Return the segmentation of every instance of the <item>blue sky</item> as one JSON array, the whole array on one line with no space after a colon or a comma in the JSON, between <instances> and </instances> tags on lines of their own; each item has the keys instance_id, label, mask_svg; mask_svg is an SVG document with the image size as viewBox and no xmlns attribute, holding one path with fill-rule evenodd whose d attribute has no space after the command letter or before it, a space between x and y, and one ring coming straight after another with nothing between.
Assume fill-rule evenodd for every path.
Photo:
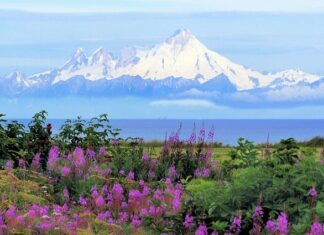
<instances>
[{"instance_id":1,"label":"blue sky","mask_svg":"<svg viewBox=\"0 0 324 235\"><path fill-rule=\"evenodd\" d=\"M82 47L88 55L101 46L117 55L122 47L137 45L142 46L151 46L164 40L180 28L188 28L205 45L235 62L262 72L273 72L288 69L301 69L310 73L324 75L324 1L320 0L245 0L86 0L57 0L53 1L41 0L9 0L0 2L0 76L17 70L27 75L59 67L71 56L76 48ZM324 118L324 108L320 106L301 107L288 109L239 109L215 106L205 102L199 102L189 108L183 101L171 104L144 100L88 100L48 100L0 99L1 111L12 117L30 117L33 113L42 109L47 109L52 117L73 117L80 115L87 117L102 113L109 113L115 118L133 117L176 118Z\"/></svg>"},{"instance_id":2,"label":"blue sky","mask_svg":"<svg viewBox=\"0 0 324 235\"><path fill-rule=\"evenodd\" d=\"M217 11L243 11L294 12L324 12L324 2L321 0L252 0L67 0L12 0L8 0L6 1L1 1L0 6L1 9L6 9L23 10L41 12L127 12L131 11L160 12L194 12Z\"/></svg>"}]
</instances>

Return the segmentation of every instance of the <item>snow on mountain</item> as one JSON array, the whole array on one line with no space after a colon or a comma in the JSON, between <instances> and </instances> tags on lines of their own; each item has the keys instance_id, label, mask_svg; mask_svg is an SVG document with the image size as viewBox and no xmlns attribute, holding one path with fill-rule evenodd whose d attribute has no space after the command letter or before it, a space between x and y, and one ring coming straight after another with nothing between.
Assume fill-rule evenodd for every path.
<instances>
[{"instance_id":1,"label":"snow on mountain","mask_svg":"<svg viewBox=\"0 0 324 235\"><path fill-rule=\"evenodd\" d=\"M270 88L275 88L279 86L294 86L300 84L298 83L303 83L310 84L315 82L319 80L320 78L319 76L311 74L306 73L300 70L287 70L272 74L268 74L269 80L270 81L271 81L268 86Z\"/></svg>"},{"instance_id":2,"label":"snow on mountain","mask_svg":"<svg viewBox=\"0 0 324 235\"><path fill-rule=\"evenodd\" d=\"M230 90L234 88L239 91L260 88L267 88L271 89L279 87L292 86L296 86L301 83L306 84L310 84L320 80L318 76L305 73L299 70L289 70L276 73L263 74L235 63L204 46L189 30L181 29L173 35L163 42L149 48L130 47L122 49L117 59L103 48L99 48L88 57L81 48L76 50L71 59L66 62L62 67L54 70L26 77L18 73L3 78L11 80L13 84L21 89L33 88L49 86L53 86L61 82L76 81L72 78L82 78L88 81L104 81L117 80L124 84L125 80L120 78L128 77L127 86L131 85L132 81L138 82L138 79L128 79L134 77L148 81L151 85L155 82L161 86L165 80L168 85L174 80L167 80L173 78L182 79L210 90L220 90L218 86L225 87ZM178 81L177 86L182 85ZM136 88L136 83L132 85Z\"/></svg>"},{"instance_id":3,"label":"snow on mountain","mask_svg":"<svg viewBox=\"0 0 324 235\"><path fill-rule=\"evenodd\" d=\"M112 57L112 55L108 53L105 49L101 48L97 49L90 57L87 57L82 48L78 48L72 58L68 61L66 63L62 68L58 69L58 73L53 81L53 85L54 84L60 81L65 81L77 76L82 76L86 79L93 81L97 80L110 78L110 72L114 69L115 65L115 61Z\"/></svg>"},{"instance_id":4,"label":"snow on mountain","mask_svg":"<svg viewBox=\"0 0 324 235\"><path fill-rule=\"evenodd\" d=\"M240 65L234 63L222 56L208 49L193 35L187 30L179 30L164 42L155 46L149 50L141 51L140 57L137 52L134 56L134 63L130 63L115 70L114 77L118 77L122 75L139 76L145 79L160 80L170 77L176 77L195 80L196 79L201 83L203 83L222 74L226 75L232 83L236 85L238 89L251 89L256 87L256 84L249 78L257 78L263 85L266 81L265 76L255 71L247 69Z\"/></svg>"}]
</instances>

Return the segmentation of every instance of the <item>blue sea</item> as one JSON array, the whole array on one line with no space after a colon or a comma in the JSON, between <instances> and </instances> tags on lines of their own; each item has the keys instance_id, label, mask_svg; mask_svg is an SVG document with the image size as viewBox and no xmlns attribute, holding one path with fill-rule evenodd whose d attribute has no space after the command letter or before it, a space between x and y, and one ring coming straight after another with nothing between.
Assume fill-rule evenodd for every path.
<instances>
[{"instance_id":1,"label":"blue sea","mask_svg":"<svg viewBox=\"0 0 324 235\"><path fill-rule=\"evenodd\" d=\"M238 137L243 137L256 143L265 143L269 134L269 142L278 142L280 139L292 137L301 141L310 139L316 136L324 136L324 120L263 120L219 120L191 120L187 119L183 120L171 119L114 119L110 122L113 128L121 128L121 137L140 137L146 140L164 140L169 135L178 130L181 124L180 139L187 140L195 127L197 135L198 135L200 128L205 128L207 133L212 128L214 128L215 134L215 141L221 142L225 144L236 145ZM53 125L53 132L56 133L64 122L64 119L53 119L47 121ZM24 119L20 122L27 124L29 120Z\"/></svg>"}]
</instances>

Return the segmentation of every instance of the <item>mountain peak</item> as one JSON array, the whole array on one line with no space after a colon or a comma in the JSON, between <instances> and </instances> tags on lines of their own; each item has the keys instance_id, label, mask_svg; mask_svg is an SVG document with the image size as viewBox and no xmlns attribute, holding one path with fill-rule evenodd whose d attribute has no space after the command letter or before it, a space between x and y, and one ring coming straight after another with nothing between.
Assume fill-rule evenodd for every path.
<instances>
[{"instance_id":1,"label":"mountain peak","mask_svg":"<svg viewBox=\"0 0 324 235\"><path fill-rule=\"evenodd\" d=\"M89 59L91 65L104 65L104 64L108 65L113 59L111 55L102 47L101 47L94 51L93 53Z\"/></svg>"},{"instance_id":2,"label":"mountain peak","mask_svg":"<svg viewBox=\"0 0 324 235\"><path fill-rule=\"evenodd\" d=\"M87 57L86 56L84 52L83 48L77 48L75 51L74 55L73 53L73 58L76 59Z\"/></svg>"},{"instance_id":3,"label":"mountain peak","mask_svg":"<svg viewBox=\"0 0 324 235\"><path fill-rule=\"evenodd\" d=\"M190 41L196 39L196 37L189 31L191 30L185 29L179 29L170 37L165 41L169 44L179 44L184 45L188 43Z\"/></svg>"}]
</instances>

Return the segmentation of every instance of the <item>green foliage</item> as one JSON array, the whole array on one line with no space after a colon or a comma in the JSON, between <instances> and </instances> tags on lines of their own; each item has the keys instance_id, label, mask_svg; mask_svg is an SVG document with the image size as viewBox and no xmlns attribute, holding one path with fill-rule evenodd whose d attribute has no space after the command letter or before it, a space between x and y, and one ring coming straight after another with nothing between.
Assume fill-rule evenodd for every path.
<instances>
[{"instance_id":1,"label":"green foliage","mask_svg":"<svg viewBox=\"0 0 324 235\"><path fill-rule=\"evenodd\" d=\"M118 144L114 145L111 149L111 155L114 156L111 160L111 167L115 176L119 176L119 173L122 169L127 175L130 171L134 172L136 176L144 176L145 173L142 168L142 161L141 161L143 154L143 149L141 145L136 145L132 142L128 142L126 141L122 143L124 144Z\"/></svg>"},{"instance_id":2,"label":"green foliage","mask_svg":"<svg viewBox=\"0 0 324 235\"><path fill-rule=\"evenodd\" d=\"M298 157L298 153L299 147L295 139L291 138L287 139L285 139L281 140L279 144L277 146L273 154L274 155L272 161L276 164L290 164L292 165L298 162L299 161Z\"/></svg>"},{"instance_id":3,"label":"green foliage","mask_svg":"<svg viewBox=\"0 0 324 235\"><path fill-rule=\"evenodd\" d=\"M98 117L91 118L90 120L85 120L80 117L74 120L66 120L64 124L61 126L60 131L56 137L56 141L58 142L61 149L68 150L74 149L77 146L86 148L90 147L97 150L100 146L107 145L113 138L117 138L120 130L118 129L113 129L109 123L108 114L103 114Z\"/></svg>"},{"instance_id":4,"label":"green foliage","mask_svg":"<svg viewBox=\"0 0 324 235\"><path fill-rule=\"evenodd\" d=\"M253 167L257 165L259 163L258 158L260 154L260 152L253 143L253 142L246 140L243 138L239 138L238 141L238 146L234 148L229 152L230 160L226 160L223 165L224 167L224 173L228 175L230 171L234 169L249 167Z\"/></svg>"},{"instance_id":5,"label":"green foliage","mask_svg":"<svg viewBox=\"0 0 324 235\"><path fill-rule=\"evenodd\" d=\"M196 212L198 217L206 217L209 213L209 211L214 202L218 203L217 202L222 199L220 198L222 195L221 191L224 189L214 181L212 180L206 180L202 179L198 178L200 179L193 179L186 187L186 191L190 196L188 199L188 203L187 201L189 207L193 207L194 211Z\"/></svg>"},{"instance_id":6,"label":"green foliage","mask_svg":"<svg viewBox=\"0 0 324 235\"><path fill-rule=\"evenodd\" d=\"M28 155L26 160L30 163L36 153L40 153L41 161L41 165L44 170L46 169L46 164L48 159L48 155L51 145L51 133L52 135L51 127L52 129L51 124L46 125L46 119L48 114L45 110L35 114L32 119L28 125L29 131L26 135L26 136Z\"/></svg>"}]
</instances>

